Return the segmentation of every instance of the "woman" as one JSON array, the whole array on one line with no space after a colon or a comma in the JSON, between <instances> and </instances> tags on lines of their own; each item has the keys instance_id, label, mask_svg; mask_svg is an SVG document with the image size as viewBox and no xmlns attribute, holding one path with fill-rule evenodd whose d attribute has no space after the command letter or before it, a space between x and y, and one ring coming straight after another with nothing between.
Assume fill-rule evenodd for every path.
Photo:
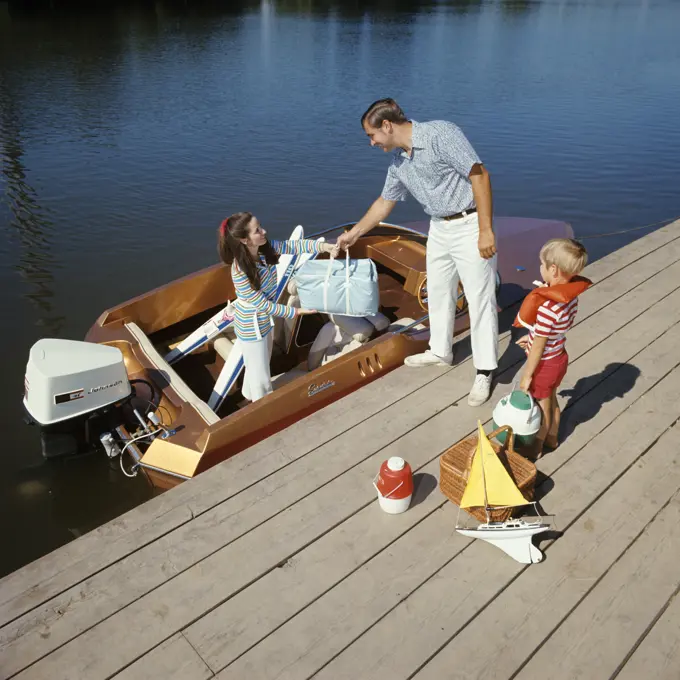
<instances>
[{"instance_id":1,"label":"woman","mask_svg":"<svg viewBox=\"0 0 680 680\"><path fill-rule=\"evenodd\" d=\"M273 317L292 319L299 315L316 313L316 310L305 310L275 303L275 297L278 281L276 267L280 254L323 253L337 254L337 246L313 240L269 241L257 218L248 212L239 212L232 215L221 223L218 234L218 248L220 257L225 264L231 265L231 272L237 298L234 304L236 337L241 341L245 368L245 373L242 393L247 400L256 401L272 391L270 364L273 338L272 333Z\"/></svg>"}]
</instances>

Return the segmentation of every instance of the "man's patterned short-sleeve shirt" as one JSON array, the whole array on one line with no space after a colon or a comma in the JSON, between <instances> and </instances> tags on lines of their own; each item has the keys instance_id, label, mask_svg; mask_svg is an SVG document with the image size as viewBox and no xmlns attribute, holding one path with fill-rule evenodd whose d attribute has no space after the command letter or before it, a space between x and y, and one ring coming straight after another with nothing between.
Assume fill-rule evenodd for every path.
<instances>
[{"instance_id":1,"label":"man's patterned short-sleeve shirt","mask_svg":"<svg viewBox=\"0 0 680 680\"><path fill-rule=\"evenodd\" d=\"M433 217L444 217L474 207L474 200L469 174L474 164L482 162L463 133L455 124L445 121L433 121L421 123L412 120L412 151L410 156L401 149L396 151L388 171L382 195L384 199L392 201L404 200L409 192L423 207L426 213Z\"/></svg>"}]
</instances>

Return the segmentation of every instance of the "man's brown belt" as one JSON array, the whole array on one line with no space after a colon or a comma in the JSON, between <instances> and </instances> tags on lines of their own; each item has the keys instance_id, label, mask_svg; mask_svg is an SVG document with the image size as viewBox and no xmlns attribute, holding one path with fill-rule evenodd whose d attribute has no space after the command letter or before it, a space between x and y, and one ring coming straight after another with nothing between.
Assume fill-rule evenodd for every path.
<instances>
[{"instance_id":1,"label":"man's brown belt","mask_svg":"<svg viewBox=\"0 0 680 680\"><path fill-rule=\"evenodd\" d=\"M458 219L477 212L477 208L473 208L451 215L438 218L439 219L447 221Z\"/></svg>"}]
</instances>

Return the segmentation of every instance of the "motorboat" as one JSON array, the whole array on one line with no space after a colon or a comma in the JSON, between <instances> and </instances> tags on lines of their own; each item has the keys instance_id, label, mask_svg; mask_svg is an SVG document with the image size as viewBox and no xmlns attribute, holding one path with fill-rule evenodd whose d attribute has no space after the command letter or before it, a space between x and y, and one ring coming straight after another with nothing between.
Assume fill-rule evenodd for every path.
<instances>
[{"instance_id":1,"label":"motorboat","mask_svg":"<svg viewBox=\"0 0 680 680\"><path fill-rule=\"evenodd\" d=\"M403 364L405 357L426 350L429 339L427 308L426 250L428 221L401 225L382 223L350 248L350 258L372 258L378 272L381 312L371 319L319 314L299 316L292 322L276 320L271 367L274 391L259 401L247 402L241 393L242 372L233 360L237 342L225 311L235 296L229 268L220 262L103 311L82 341L42 338L31 349L26 372L24 403L30 419L40 427L43 454L48 458L72 454L86 447L101 447L110 458L119 458L122 470L130 476L142 470L153 486L164 490L195 476L379 378ZM494 223L498 248L498 305L503 310L520 300L532 286L541 246L552 237L572 237L571 227L562 221L498 217ZM459 289L456 335L470 327L463 287ZM306 236L331 242L355 223L346 223ZM279 303L297 305L293 274L279 297ZM231 364L235 366L225 390L215 399L215 388Z\"/></svg>"}]
</instances>

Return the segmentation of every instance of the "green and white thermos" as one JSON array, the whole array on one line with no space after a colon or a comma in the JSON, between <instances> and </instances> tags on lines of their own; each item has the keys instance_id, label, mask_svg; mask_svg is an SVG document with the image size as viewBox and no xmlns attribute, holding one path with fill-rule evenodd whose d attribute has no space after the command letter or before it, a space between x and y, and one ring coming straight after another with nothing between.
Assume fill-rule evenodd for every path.
<instances>
[{"instance_id":1,"label":"green and white thermos","mask_svg":"<svg viewBox=\"0 0 680 680\"><path fill-rule=\"evenodd\" d=\"M511 427L514 434L516 446L527 446L532 444L540 428L542 415L540 408L530 394L520 390L513 390L510 394L500 399L493 411L493 430L506 425ZM508 434L506 430L496 437L500 443L504 443Z\"/></svg>"}]
</instances>

